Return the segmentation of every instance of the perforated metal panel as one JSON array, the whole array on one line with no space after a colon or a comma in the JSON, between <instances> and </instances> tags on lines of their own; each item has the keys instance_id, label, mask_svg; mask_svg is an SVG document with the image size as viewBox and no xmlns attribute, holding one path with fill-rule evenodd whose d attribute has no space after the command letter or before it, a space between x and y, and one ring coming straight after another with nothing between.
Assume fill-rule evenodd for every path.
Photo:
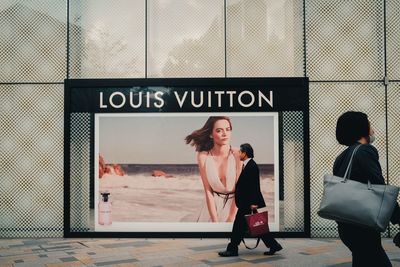
<instances>
[{"instance_id":1,"label":"perforated metal panel","mask_svg":"<svg viewBox=\"0 0 400 267\"><path fill-rule=\"evenodd\" d=\"M345 0L332 1L320 0L306 1L306 27L307 73L311 80L382 80L384 73L383 15L384 11L383 1L356 0L349 1Z\"/></svg>"},{"instance_id":2,"label":"perforated metal panel","mask_svg":"<svg viewBox=\"0 0 400 267\"><path fill-rule=\"evenodd\" d=\"M70 1L70 78L143 78L145 75L145 1L141 1L121 0L117 1L97 0L88 0L84 1Z\"/></svg>"},{"instance_id":3,"label":"perforated metal panel","mask_svg":"<svg viewBox=\"0 0 400 267\"><path fill-rule=\"evenodd\" d=\"M15 82L61 82L65 79L66 69L66 14L65 10L66 4L66 0L56 0L51 2L51 5L38 5L42 1L28 0L9 0L0 2L0 59L1 65L0 78L0 82L8 83Z\"/></svg>"},{"instance_id":4,"label":"perforated metal panel","mask_svg":"<svg viewBox=\"0 0 400 267\"><path fill-rule=\"evenodd\" d=\"M400 114L400 81L395 83L390 83L388 87L388 149L389 179L389 183L393 185L400 186L400 160L399 162L400 154L400 120L399 122ZM399 230L399 225L393 226L390 227L391 233L397 233ZM400 196L397 201L400 203Z\"/></svg>"},{"instance_id":5,"label":"perforated metal panel","mask_svg":"<svg viewBox=\"0 0 400 267\"><path fill-rule=\"evenodd\" d=\"M302 1L289 0L272 1L258 0L247 1L229 0L227 2L226 32L227 50L227 76L232 77L277 77L304 76L303 62L304 60L303 53L303 5Z\"/></svg>"},{"instance_id":6,"label":"perforated metal panel","mask_svg":"<svg viewBox=\"0 0 400 267\"><path fill-rule=\"evenodd\" d=\"M191 1L171 0L167 1L159 0L148 1L148 77L220 77L224 76L224 6L224 0L199 0Z\"/></svg>"},{"instance_id":7,"label":"perforated metal panel","mask_svg":"<svg viewBox=\"0 0 400 267\"><path fill-rule=\"evenodd\" d=\"M63 85L0 85L0 123L1 127L0 136L0 193L1 197L0 214L0 237L61 237L63 232L63 105Z\"/></svg>"},{"instance_id":8,"label":"perforated metal panel","mask_svg":"<svg viewBox=\"0 0 400 267\"><path fill-rule=\"evenodd\" d=\"M323 190L323 175L326 173L332 173L333 164L335 159L346 147L338 144L335 135L336 123L339 116L343 113L350 110L365 112L368 116L377 138L374 145L378 150L380 157L380 162L383 172L385 178L386 176L386 141L385 136L386 132L385 103L385 87L379 83L363 83L310 83L310 147L311 205L311 235L317 237L337 237L337 226L334 222L320 218L317 213Z\"/></svg>"},{"instance_id":9,"label":"perforated metal panel","mask_svg":"<svg viewBox=\"0 0 400 267\"><path fill-rule=\"evenodd\" d=\"M282 116L283 128L283 152L284 194L283 209L281 217L283 221L283 231L298 231L300 232L305 230L304 223L304 178L304 165L303 132L304 128L303 123L303 116L302 112L283 112Z\"/></svg>"},{"instance_id":10,"label":"perforated metal panel","mask_svg":"<svg viewBox=\"0 0 400 267\"><path fill-rule=\"evenodd\" d=\"M386 27L387 35L387 66L388 78L392 80L400 80L400 26L399 28L400 22L400 2L396 0L386 0L387 12L387 29Z\"/></svg>"},{"instance_id":11,"label":"perforated metal panel","mask_svg":"<svg viewBox=\"0 0 400 267\"><path fill-rule=\"evenodd\" d=\"M88 230L90 226L90 157L91 135L91 121L89 113L72 113L70 120L70 188L70 232L78 231L83 232Z\"/></svg>"}]
</instances>

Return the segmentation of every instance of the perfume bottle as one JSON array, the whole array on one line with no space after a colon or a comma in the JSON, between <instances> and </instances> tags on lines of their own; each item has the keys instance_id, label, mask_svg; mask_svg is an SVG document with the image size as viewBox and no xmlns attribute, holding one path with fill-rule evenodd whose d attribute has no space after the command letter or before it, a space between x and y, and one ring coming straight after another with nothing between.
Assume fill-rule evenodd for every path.
<instances>
[{"instance_id":1,"label":"perfume bottle","mask_svg":"<svg viewBox=\"0 0 400 267\"><path fill-rule=\"evenodd\" d=\"M101 197L99 201L98 208L99 206L98 220L100 225L111 225L112 223L112 208L110 200L109 202L109 197L110 193L108 192L101 192Z\"/></svg>"}]
</instances>

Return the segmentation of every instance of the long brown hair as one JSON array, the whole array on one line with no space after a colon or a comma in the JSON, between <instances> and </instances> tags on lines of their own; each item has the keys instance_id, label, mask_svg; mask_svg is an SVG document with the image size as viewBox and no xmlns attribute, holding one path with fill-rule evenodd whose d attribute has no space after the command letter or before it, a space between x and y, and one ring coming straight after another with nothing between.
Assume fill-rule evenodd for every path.
<instances>
[{"instance_id":1,"label":"long brown hair","mask_svg":"<svg viewBox=\"0 0 400 267\"><path fill-rule=\"evenodd\" d=\"M214 145L212 138L210 138L215 122L221 120L227 120L229 123L231 129L232 129L232 125L229 117L223 116L212 116L208 118L203 127L199 129L194 131L189 135L185 137L186 144L190 144L191 146L195 146L197 152L205 151L209 151Z\"/></svg>"}]
</instances>

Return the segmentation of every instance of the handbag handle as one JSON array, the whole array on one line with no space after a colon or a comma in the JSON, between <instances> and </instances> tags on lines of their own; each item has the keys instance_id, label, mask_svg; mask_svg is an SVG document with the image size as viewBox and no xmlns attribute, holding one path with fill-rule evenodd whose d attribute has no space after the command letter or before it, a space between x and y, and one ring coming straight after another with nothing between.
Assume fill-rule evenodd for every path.
<instances>
[{"instance_id":1,"label":"handbag handle","mask_svg":"<svg viewBox=\"0 0 400 267\"><path fill-rule=\"evenodd\" d=\"M259 236L257 239L256 245L252 248L248 246L247 245L245 242L244 238L241 239L243 240L241 240L247 249L252 250L256 248L257 248L257 247L259 243L261 238Z\"/></svg>"},{"instance_id":2,"label":"handbag handle","mask_svg":"<svg viewBox=\"0 0 400 267\"><path fill-rule=\"evenodd\" d=\"M353 151L349 162L345 172L344 177L343 175L344 181L342 182L346 182L351 173L351 169L353 158L357 151L361 145L360 143Z\"/></svg>"},{"instance_id":3,"label":"handbag handle","mask_svg":"<svg viewBox=\"0 0 400 267\"><path fill-rule=\"evenodd\" d=\"M351 170L353 158L357 151L361 146L363 144L359 144L353 151L348 165L345 172L344 177L343 176L344 180L341 182L345 183L350 176L351 174ZM372 186L369 179L368 180L368 190L371 190L372 188Z\"/></svg>"},{"instance_id":4,"label":"handbag handle","mask_svg":"<svg viewBox=\"0 0 400 267\"><path fill-rule=\"evenodd\" d=\"M258 213L257 208L253 208L255 209L251 208L251 215Z\"/></svg>"}]
</instances>

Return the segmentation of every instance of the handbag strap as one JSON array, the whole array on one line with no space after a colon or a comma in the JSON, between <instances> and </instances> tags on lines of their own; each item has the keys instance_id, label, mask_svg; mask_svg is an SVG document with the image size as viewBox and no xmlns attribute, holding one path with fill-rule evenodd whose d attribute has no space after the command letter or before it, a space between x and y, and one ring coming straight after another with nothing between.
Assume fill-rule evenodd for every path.
<instances>
[{"instance_id":1,"label":"handbag strap","mask_svg":"<svg viewBox=\"0 0 400 267\"><path fill-rule=\"evenodd\" d=\"M353 151L348 165L346 169L346 171L343 178L344 178L343 182L346 182L349 178L351 174L352 161L353 161L354 156L359 148L360 148L362 144L359 144ZM372 188L372 186L370 181L369 179L367 180L368 190L371 190Z\"/></svg>"},{"instance_id":2,"label":"handbag strap","mask_svg":"<svg viewBox=\"0 0 400 267\"><path fill-rule=\"evenodd\" d=\"M255 247L251 248L246 245L244 238L242 238L242 241L247 249L252 250L256 248L257 248L257 247L259 243L261 238L259 237L258 236L257 241Z\"/></svg>"},{"instance_id":3,"label":"handbag strap","mask_svg":"<svg viewBox=\"0 0 400 267\"><path fill-rule=\"evenodd\" d=\"M346 180L350 177L351 173L351 169L352 163L354 156L359 148L360 148L361 144L359 144L353 151L349 162L344 175L343 178L344 178L344 182L346 182Z\"/></svg>"}]
</instances>

